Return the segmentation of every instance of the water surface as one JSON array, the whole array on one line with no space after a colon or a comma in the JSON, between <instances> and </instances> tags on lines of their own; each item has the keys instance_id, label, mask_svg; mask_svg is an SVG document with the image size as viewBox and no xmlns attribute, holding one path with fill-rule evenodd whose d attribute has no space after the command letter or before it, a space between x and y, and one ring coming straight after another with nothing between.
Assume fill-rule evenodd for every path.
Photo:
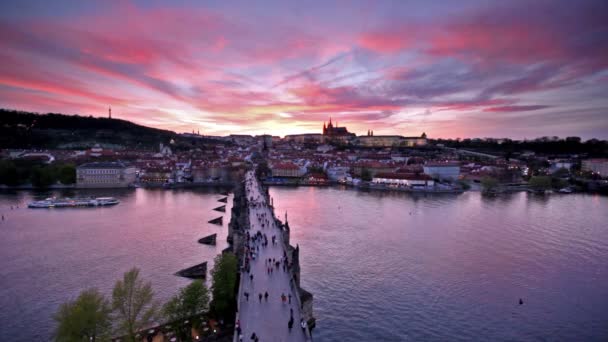
<instances>
[{"instance_id":1,"label":"water surface","mask_svg":"<svg viewBox=\"0 0 608 342\"><path fill-rule=\"evenodd\" d=\"M567 195L535 196L523 193L488 198L472 192L459 195L414 195L402 193L362 192L337 188L270 188L278 214L282 219L286 210L292 230L291 242L301 246L302 285L314 294L317 325L314 341L608 341L608 198L590 195ZM118 197L122 204L109 208L36 210L24 208L27 201L49 195L24 192L0 194L0 212L6 215L6 221L0 223L0 341L48 340L53 328L51 317L60 303L77 295L82 288L95 286L108 295L117 278L132 266L141 267L144 278L151 280L159 299L166 300L189 281L172 275L176 270L211 259L225 247L227 213L222 228L205 223L220 214L210 209L220 205L218 192L183 190L170 191L137 189L125 191L90 191L77 194L108 195ZM219 245L215 247L199 245L196 239L217 231Z\"/></svg>"},{"instance_id":2,"label":"water surface","mask_svg":"<svg viewBox=\"0 0 608 342\"><path fill-rule=\"evenodd\" d=\"M590 195L564 195L536 196L523 193L490 197L471 192L458 195L416 195L356 191L331 188L293 188L275 187L270 190L281 218L287 210L292 233L292 242L301 246L302 286L314 294L314 307L318 322L315 341L608 341L608 198ZM524 305L518 305L519 298L523 299Z\"/></svg>"},{"instance_id":3,"label":"water surface","mask_svg":"<svg viewBox=\"0 0 608 342\"><path fill-rule=\"evenodd\" d=\"M224 218L224 228L206 222L223 214L211 209L224 204L216 201L222 197L217 190L158 190L132 189L128 190L93 190L72 192L36 193L28 192L0 193L0 213L5 214L5 221L0 222L0 341L17 341L50 340L54 324L51 317L61 303L76 297L81 290L87 287L96 287L110 297L114 282L133 266L141 268L141 275L152 283L157 299L164 301L176 293L178 289L188 284L189 280L172 275L175 271L206 261L211 261L226 245L225 240L229 215ZM29 209L26 203L34 199L44 199L50 195L81 196L115 196L122 202L114 207L95 208ZM212 233L218 233L218 246L199 245L197 239ZM233 201L231 196L227 208L228 214Z\"/></svg>"}]
</instances>

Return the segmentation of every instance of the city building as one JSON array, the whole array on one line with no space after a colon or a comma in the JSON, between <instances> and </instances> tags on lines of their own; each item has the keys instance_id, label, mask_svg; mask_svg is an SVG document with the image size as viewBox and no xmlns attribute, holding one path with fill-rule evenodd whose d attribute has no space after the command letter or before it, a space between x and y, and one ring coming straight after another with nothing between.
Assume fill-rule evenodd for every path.
<instances>
[{"instance_id":1,"label":"city building","mask_svg":"<svg viewBox=\"0 0 608 342\"><path fill-rule=\"evenodd\" d=\"M375 136L370 134L370 135L363 136L359 136L357 139L359 146L368 147L387 147L398 146L403 138L402 136L394 135L383 135Z\"/></svg>"},{"instance_id":2,"label":"city building","mask_svg":"<svg viewBox=\"0 0 608 342\"><path fill-rule=\"evenodd\" d=\"M170 183L174 182L175 178L175 172L169 167L155 167L153 168L146 168L140 177L141 182L147 184L163 184Z\"/></svg>"},{"instance_id":3,"label":"city building","mask_svg":"<svg viewBox=\"0 0 608 342\"><path fill-rule=\"evenodd\" d=\"M374 135L374 132L370 130L365 136L361 136L357 137L357 145L365 147L406 147L425 146L427 142L426 134L424 133L418 137L406 137L398 135Z\"/></svg>"},{"instance_id":4,"label":"city building","mask_svg":"<svg viewBox=\"0 0 608 342\"><path fill-rule=\"evenodd\" d=\"M328 178L332 181L342 182L346 180L349 176L349 172L350 168L346 166L334 166L326 168L326 171Z\"/></svg>"},{"instance_id":5,"label":"city building","mask_svg":"<svg viewBox=\"0 0 608 342\"><path fill-rule=\"evenodd\" d=\"M285 136L284 140L288 142L293 142L301 144L308 143L322 143L323 141L323 134L313 133L308 133L306 134L301 134L285 135Z\"/></svg>"},{"instance_id":6,"label":"city building","mask_svg":"<svg viewBox=\"0 0 608 342\"><path fill-rule=\"evenodd\" d=\"M291 162L285 163L273 163L270 168L271 168L272 177L289 177L287 178L301 177L305 174L306 170Z\"/></svg>"},{"instance_id":7,"label":"city building","mask_svg":"<svg viewBox=\"0 0 608 342\"><path fill-rule=\"evenodd\" d=\"M608 177L608 159L604 158L596 158L594 159L587 159L582 161L582 168L583 170L592 172L601 176L602 177Z\"/></svg>"},{"instance_id":8,"label":"city building","mask_svg":"<svg viewBox=\"0 0 608 342\"><path fill-rule=\"evenodd\" d=\"M458 162L438 162L434 163L427 163L423 165L423 170L424 174L428 175L436 179L445 180L457 180L460 175L460 166Z\"/></svg>"},{"instance_id":9,"label":"city building","mask_svg":"<svg viewBox=\"0 0 608 342\"><path fill-rule=\"evenodd\" d=\"M127 187L136 181L136 171L135 167L129 166L121 162L93 162L80 165L76 170L76 183L77 187L90 188L110 188Z\"/></svg>"},{"instance_id":10,"label":"city building","mask_svg":"<svg viewBox=\"0 0 608 342\"><path fill-rule=\"evenodd\" d=\"M323 136L325 140L337 140L345 142L357 136L353 133L348 132L347 127L339 127L337 121L334 126L331 116L328 125L324 121L322 133L323 131Z\"/></svg>"},{"instance_id":11,"label":"city building","mask_svg":"<svg viewBox=\"0 0 608 342\"><path fill-rule=\"evenodd\" d=\"M431 187L434 185L434 181L429 175L423 174L392 173L378 173L373 177L372 182L378 184L394 185L398 186L421 187Z\"/></svg>"}]
</instances>

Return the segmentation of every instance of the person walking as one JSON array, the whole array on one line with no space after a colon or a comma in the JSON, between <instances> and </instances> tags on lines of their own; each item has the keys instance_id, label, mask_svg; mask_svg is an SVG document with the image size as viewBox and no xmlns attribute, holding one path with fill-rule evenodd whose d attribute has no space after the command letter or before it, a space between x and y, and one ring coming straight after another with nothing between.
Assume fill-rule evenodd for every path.
<instances>
[{"instance_id":1,"label":"person walking","mask_svg":"<svg viewBox=\"0 0 608 342\"><path fill-rule=\"evenodd\" d=\"M266 303L268 301L268 297L269 295L267 291L266 291L264 295Z\"/></svg>"},{"instance_id":2,"label":"person walking","mask_svg":"<svg viewBox=\"0 0 608 342\"><path fill-rule=\"evenodd\" d=\"M288 294L288 303L291 304L291 300L292 296L291 294Z\"/></svg>"},{"instance_id":3,"label":"person walking","mask_svg":"<svg viewBox=\"0 0 608 342\"><path fill-rule=\"evenodd\" d=\"M244 292L244 296L245 296L247 303L249 298L249 293L248 292Z\"/></svg>"},{"instance_id":4,"label":"person walking","mask_svg":"<svg viewBox=\"0 0 608 342\"><path fill-rule=\"evenodd\" d=\"M260 304L262 300L262 295L263 297L262 293L259 293L259 300Z\"/></svg>"}]
</instances>

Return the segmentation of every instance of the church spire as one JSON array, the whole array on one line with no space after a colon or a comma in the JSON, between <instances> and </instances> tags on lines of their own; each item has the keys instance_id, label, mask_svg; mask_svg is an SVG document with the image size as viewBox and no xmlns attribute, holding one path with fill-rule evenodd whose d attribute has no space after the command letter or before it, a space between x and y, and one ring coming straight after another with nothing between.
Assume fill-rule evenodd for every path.
<instances>
[{"instance_id":1,"label":"church spire","mask_svg":"<svg viewBox=\"0 0 608 342\"><path fill-rule=\"evenodd\" d=\"M112 119L111 110L111 106L109 106L108 118L111 119Z\"/></svg>"}]
</instances>

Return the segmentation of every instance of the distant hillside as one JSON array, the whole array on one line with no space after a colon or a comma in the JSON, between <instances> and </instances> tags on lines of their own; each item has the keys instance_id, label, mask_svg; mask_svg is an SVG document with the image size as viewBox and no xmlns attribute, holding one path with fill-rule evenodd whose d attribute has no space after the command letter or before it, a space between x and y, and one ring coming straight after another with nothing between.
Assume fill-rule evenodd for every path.
<instances>
[{"instance_id":1,"label":"distant hillside","mask_svg":"<svg viewBox=\"0 0 608 342\"><path fill-rule=\"evenodd\" d=\"M76 148L89 147L96 143L112 146L122 146L131 148L146 149L157 148L159 143L168 143L172 138L177 140L178 136L175 132L142 126L128 121L117 119L98 118L74 115L67 115L51 113L43 114L0 109L0 148Z\"/></svg>"}]
</instances>

